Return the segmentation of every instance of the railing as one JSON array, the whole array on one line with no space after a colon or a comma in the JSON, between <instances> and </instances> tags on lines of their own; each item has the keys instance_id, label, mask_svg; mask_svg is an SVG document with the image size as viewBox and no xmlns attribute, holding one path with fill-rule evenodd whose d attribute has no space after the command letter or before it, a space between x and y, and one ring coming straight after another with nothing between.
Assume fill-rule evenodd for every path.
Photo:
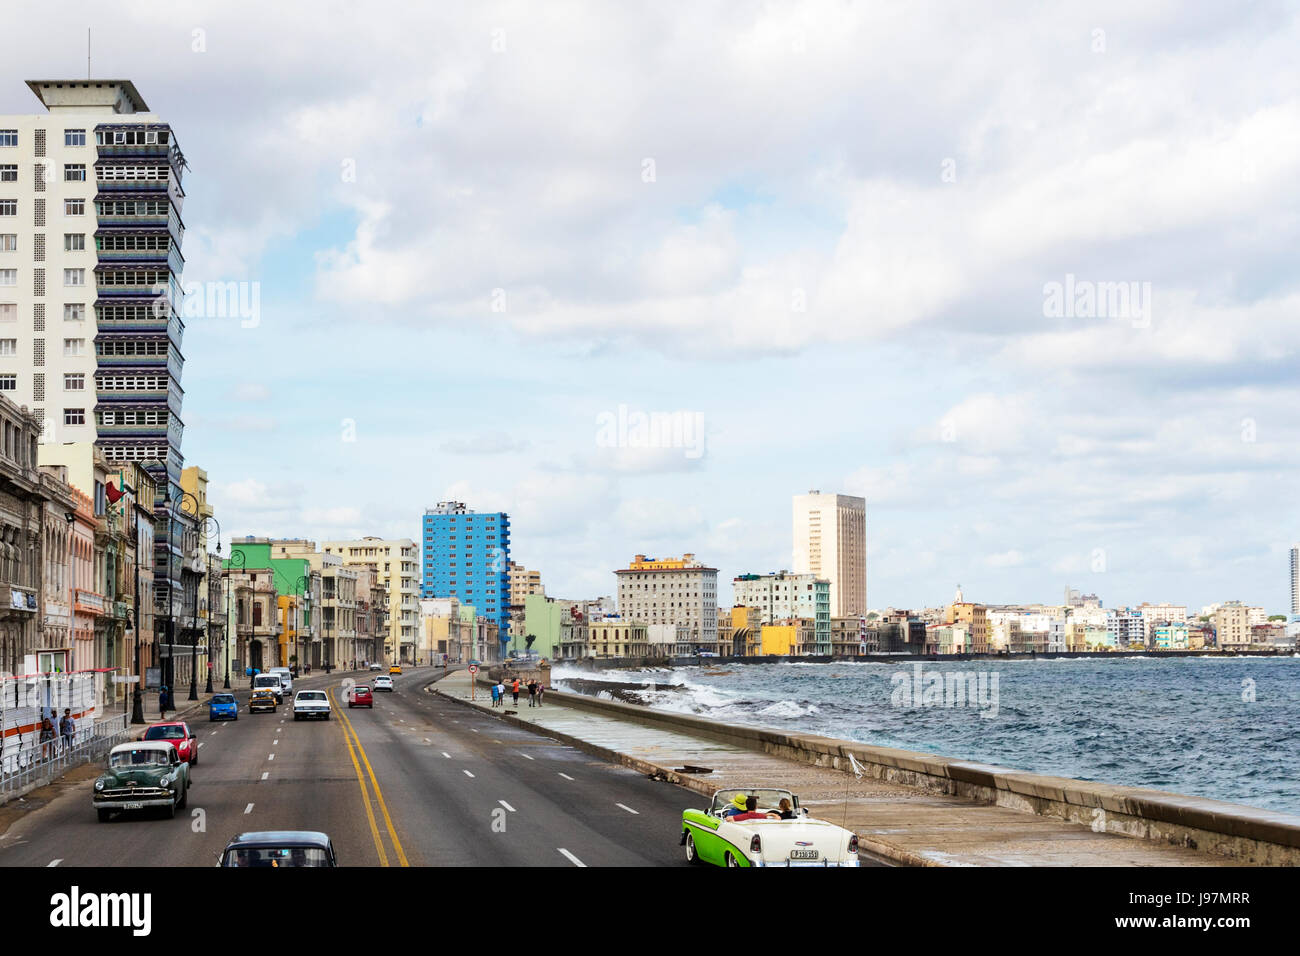
<instances>
[{"instance_id":1,"label":"railing","mask_svg":"<svg viewBox=\"0 0 1300 956\"><path fill-rule=\"evenodd\" d=\"M75 766L101 759L112 747L128 740L127 714L117 714L111 717L91 723L89 727L79 728L70 745L56 733L54 739L45 741L33 739L10 754L7 750L0 770L0 804L10 795L32 785L50 781Z\"/></svg>"}]
</instances>

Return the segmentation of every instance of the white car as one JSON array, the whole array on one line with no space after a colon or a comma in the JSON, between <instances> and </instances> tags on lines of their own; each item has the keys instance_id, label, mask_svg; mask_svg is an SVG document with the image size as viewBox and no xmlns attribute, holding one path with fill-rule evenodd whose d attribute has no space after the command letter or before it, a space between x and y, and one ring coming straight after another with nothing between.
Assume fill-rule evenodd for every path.
<instances>
[{"instance_id":1,"label":"white car","mask_svg":"<svg viewBox=\"0 0 1300 956\"><path fill-rule=\"evenodd\" d=\"M327 695L324 691L314 690L305 690L297 692L293 701L293 715L295 720L322 718L326 720L330 719L331 709Z\"/></svg>"},{"instance_id":2,"label":"white car","mask_svg":"<svg viewBox=\"0 0 1300 956\"><path fill-rule=\"evenodd\" d=\"M264 673L254 676L252 690L265 689L273 690L277 703L282 703L286 691L279 675L272 673Z\"/></svg>"},{"instance_id":3,"label":"white car","mask_svg":"<svg viewBox=\"0 0 1300 956\"><path fill-rule=\"evenodd\" d=\"M857 834L828 822L810 818L791 791L769 788L731 788L716 791L708 810L687 810L683 812L681 844L685 847L688 862L733 867L813 866L822 867L855 867L859 865ZM749 819L735 819L727 813L737 806L737 798L756 798L756 817ZM781 818L783 800L789 818Z\"/></svg>"},{"instance_id":4,"label":"white car","mask_svg":"<svg viewBox=\"0 0 1300 956\"><path fill-rule=\"evenodd\" d=\"M292 675L290 669L286 667L272 667L265 672L280 677L283 693L288 694L293 692L293 684Z\"/></svg>"},{"instance_id":5,"label":"white car","mask_svg":"<svg viewBox=\"0 0 1300 956\"><path fill-rule=\"evenodd\" d=\"M374 679L373 684L373 691L383 691L393 692L393 682L390 676L379 676Z\"/></svg>"}]
</instances>

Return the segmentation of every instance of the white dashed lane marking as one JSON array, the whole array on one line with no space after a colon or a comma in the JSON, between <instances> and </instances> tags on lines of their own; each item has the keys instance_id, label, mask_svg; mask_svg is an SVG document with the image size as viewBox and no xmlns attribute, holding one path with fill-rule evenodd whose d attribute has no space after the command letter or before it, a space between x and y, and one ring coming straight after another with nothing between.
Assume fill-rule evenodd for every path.
<instances>
[{"instance_id":1,"label":"white dashed lane marking","mask_svg":"<svg viewBox=\"0 0 1300 956\"><path fill-rule=\"evenodd\" d=\"M263 780L267 780L269 777L269 772L263 772L261 776L262 781Z\"/></svg>"},{"instance_id":2,"label":"white dashed lane marking","mask_svg":"<svg viewBox=\"0 0 1300 956\"><path fill-rule=\"evenodd\" d=\"M573 781L574 778L560 771L559 776L560 776L567 780Z\"/></svg>"},{"instance_id":3,"label":"white dashed lane marking","mask_svg":"<svg viewBox=\"0 0 1300 956\"><path fill-rule=\"evenodd\" d=\"M639 811L637 811L621 803L616 803L616 806L626 811L631 814L639 815Z\"/></svg>"},{"instance_id":4,"label":"white dashed lane marking","mask_svg":"<svg viewBox=\"0 0 1300 956\"><path fill-rule=\"evenodd\" d=\"M587 865L584 863L566 849L562 848L557 848L559 852L569 860L576 866L580 867L584 867Z\"/></svg>"},{"instance_id":5,"label":"white dashed lane marking","mask_svg":"<svg viewBox=\"0 0 1300 956\"><path fill-rule=\"evenodd\" d=\"M52 867L56 867L62 862L62 858L52 860L48 865L47 863L47 868Z\"/></svg>"},{"instance_id":6,"label":"white dashed lane marking","mask_svg":"<svg viewBox=\"0 0 1300 956\"><path fill-rule=\"evenodd\" d=\"M444 751L442 754L445 758L450 759L450 754Z\"/></svg>"},{"instance_id":7,"label":"white dashed lane marking","mask_svg":"<svg viewBox=\"0 0 1300 956\"><path fill-rule=\"evenodd\" d=\"M250 814L254 806L254 803L248 803L244 811L244 815Z\"/></svg>"},{"instance_id":8,"label":"white dashed lane marking","mask_svg":"<svg viewBox=\"0 0 1300 956\"><path fill-rule=\"evenodd\" d=\"M272 753L268 755L268 760L273 760L275 755L273 754L275 753Z\"/></svg>"},{"instance_id":9,"label":"white dashed lane marking","mask_svg":"<svg viewBox=\"0 0 1300 956\"><path fill-rule=\"evenodd\" d=\"M522 753L518 754L526 759L533 760L535 760L535 758L527 754Z\"/></svg>"},{"instance_id":10,"label":"white dashed lane marking","mask_svg":"<svg viewBox=\"0 0 1300 956\"><path fill-rule=\"evenodd\" d=\"M474 774L467 770L463 770L463 771L467 777L474 778Z\"/></svg>"},{"instance_id":11,"label":"white dashed lane marking","mask_svg":"<svg viewBox=\"0 0 1300 956\"><path fill-rule=\"evenodd\" d=\"M515 808L505 801L503 800L498 800L499 804L503 807L510 812L517 812Z\"/></svg>"}]
</instances>

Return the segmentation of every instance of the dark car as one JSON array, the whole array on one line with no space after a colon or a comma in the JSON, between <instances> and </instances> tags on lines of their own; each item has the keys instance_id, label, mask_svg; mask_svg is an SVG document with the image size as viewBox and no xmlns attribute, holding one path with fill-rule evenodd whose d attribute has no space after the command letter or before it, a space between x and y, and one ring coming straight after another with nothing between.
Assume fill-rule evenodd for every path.
<instances>
[{"instance_id":1,"label":"dark car","mask_svg":"<svg viewBox=\"0 0 1300 956\"><path fill-rule=\"evenodd\" d=\"M331 841L327 834L317 831L255 831L237 834L227 845L222 855L220 867L337 867L338 863Z\"/></svg>"}]
</instances>

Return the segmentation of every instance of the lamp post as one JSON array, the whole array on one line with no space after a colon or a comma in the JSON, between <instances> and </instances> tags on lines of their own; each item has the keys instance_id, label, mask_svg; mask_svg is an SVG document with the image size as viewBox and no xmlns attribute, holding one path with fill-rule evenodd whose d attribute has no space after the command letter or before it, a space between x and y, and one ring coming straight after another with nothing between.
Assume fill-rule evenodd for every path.
<instances>
[{"instance_id":1,"label":"lamp post","mask_svg":"<svg viewBox=\"0 0 1300 956\"><path fill-rule=\"evenodd\" d=\"M163 496L163 505L168 517L166 545L167 564L166 575L168 594L167 645L167 656L163 679L163 683L167 690L167 696L174 694L174 589L172 585L172 552L173 520L170 473L168 465L160 459L141 459L138 464L143 468L151 463L161 467L164 491ZM160 691L160 717L164 715L164 703L169 702ZM155 619L155 634L158 627ZM158 570L155 566L155 577Z\"/></svg>"},{"instance_id":2,"label":"lamp post","mask_svg":"<svg viewBox=\"0 0 1300 956\"><path fill-rule=\"evenodd\" d=\"M232 590L229 572L237 567L241 569L245 567L246 559L243 551L233 549L229 561L229 568L224 580L226 605L225 624L223 629L225 652L225 676L223 688L227 690L231 688L230 677L230 650L229 646L230 636L228 632L230 620L230 595Z\"/></svg>"},{"instance_id":3,"label":"lamp post","mask_svg":"<svg viewBox=\"0 0 1300 956\"><path fill-rule=\"evenodd\" d=\"M303 604L309 626L310 624L311 580L310 575L299 575L295 582L295 590L301 589L303 596ZM305 672L304 662L302 652L301 621L295 621L294 629L298 673L301 674Z\"/></svg>"}]
</instances>

